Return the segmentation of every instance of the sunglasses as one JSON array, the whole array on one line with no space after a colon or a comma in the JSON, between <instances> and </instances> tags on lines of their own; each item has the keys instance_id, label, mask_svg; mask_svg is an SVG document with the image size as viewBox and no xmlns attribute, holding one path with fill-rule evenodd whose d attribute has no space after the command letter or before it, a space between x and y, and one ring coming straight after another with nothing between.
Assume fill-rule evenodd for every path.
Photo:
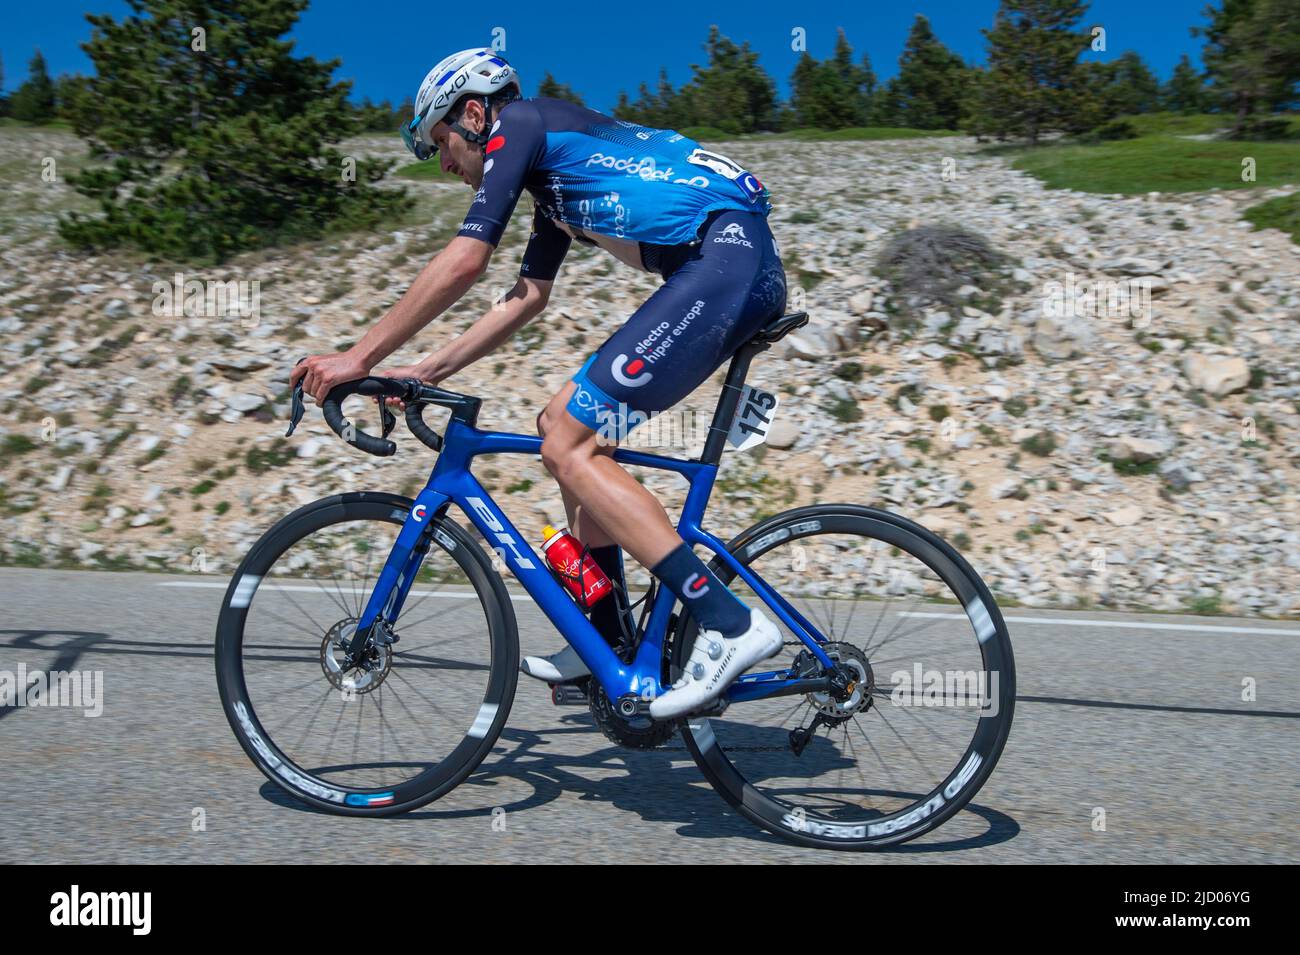
<instances>
[{"instance_id":1,"label":"sunglasses","mask_svg":"<svg viewBox=\"0 0 1300 955\"><path fill-rule=\"evenodd\" d=\"M409 122L400 127L401 137L410 152L419 160L427 160L433 158L438 150L438 146L426 144L419 136L417 132L428 111L428 107Z\"/></svg>"}]
</instances>

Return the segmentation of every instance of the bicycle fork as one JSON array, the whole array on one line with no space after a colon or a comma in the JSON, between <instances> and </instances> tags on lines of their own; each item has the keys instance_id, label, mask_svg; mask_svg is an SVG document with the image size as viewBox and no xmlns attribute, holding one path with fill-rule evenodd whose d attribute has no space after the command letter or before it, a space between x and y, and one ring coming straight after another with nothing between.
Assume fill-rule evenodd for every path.
<instances>
[{"instance_id":1,"label":"bicycle fork","mask_svg":"<svg viewBox=\"0 0 1300 955\"><path fill-rule=\"evenodd\" d=\"M448 496L434 492L441 501L418 500L404 516L403 527L368 598L367 603L347 650L345 663L349 666L357 665L372 637L391 643L399 638L387 629L398 617L437 532L435 524L445 514L448 504Z\"/></svg>"}]
</instances>

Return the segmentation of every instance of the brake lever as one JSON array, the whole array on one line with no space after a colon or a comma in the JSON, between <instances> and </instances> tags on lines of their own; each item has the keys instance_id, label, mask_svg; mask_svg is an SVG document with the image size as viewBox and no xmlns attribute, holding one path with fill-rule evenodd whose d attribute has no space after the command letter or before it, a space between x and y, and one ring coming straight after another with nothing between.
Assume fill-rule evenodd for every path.
<instances>
[{"instance_id":1,"label":"brake lever","mask_svg":"<svg viewBox=\"0 0 1300 955\"><path fill-rule=\"evenodd\" d=\"M396 426L397 420L395 416L389 409L385 401L381 399L379 403L381 414L381 437L387 438Z\"/></svg>"},{"instance_id":2,"label":"brake lever","mask_svg":"<svg viewBox=\"0 0 1300 955\"><path fill-rule=\"evenodd\" d=\"M305 411L301 378L292 391L291 418L289 426L285 436L292 436L297 426L303 418Z\"/></svg>"}]
</instances>

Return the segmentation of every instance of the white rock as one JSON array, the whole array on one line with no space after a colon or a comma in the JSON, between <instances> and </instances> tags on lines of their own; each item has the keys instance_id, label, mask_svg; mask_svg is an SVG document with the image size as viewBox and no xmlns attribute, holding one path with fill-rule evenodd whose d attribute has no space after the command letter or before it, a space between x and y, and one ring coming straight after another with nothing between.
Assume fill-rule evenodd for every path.
<instances>
[{"instance_id":1,"label":"white rock","mask_svg":"<svg viewBox=\"0 0 1300 955\"><path fill-rule=\"evenodd\" d=\"M994 485L989 491L989 496L993 501L1010 497L1020 488L1021 482L1015 478L1009 478Z\"/></svg>"},{"instance_id":2,"label":"white rock","mask_svg":"<svg viewBox=\"0 0 1300 955\"><path fill-rule=\"evenodd\" d=\"M1106 513L1103 517L1113 525L1123 527L1135 525L1142 520L1144 513L1138 505L1131 505Z\"/></svg>"},{"instance_id":3,"label":"white rock","mask_svg":"<svg viewBox=\"0 0 1300 955\"><path fill-rule=\"evenodd\" d=\"M255 410L266 403L266 399L261 395L250 393L237 393L228 396L224 399L227 407L242 414Z\"/></svg>"},{"instance_id":4,"label":"white rock","mask_svg":"<svg viewBox=\"0 0 1300 955\"><path fill-rule=\"evenodd\" d=\"M870 311L873 303L874 293L870 290L865 290L852 296L849 300L849 308L854 314L863 315Z\"/></svg>"},{"instance_id":5,"label":"white rock","mask_svg":"<svg viewBox=\"0 0 1300 955\"><path fill-rule=\"evenodd\" d=\"M1111 458L1118 460L1126 460L1138 463L1146 462L1158 459L1168 453L1169 447L1165 442L1152 439L1143 439L1125 435L1112 442L1108 452Z\"/></svg>"},{"instance_id":6,"label":"white rock","mask_svg":"<svg viewBox=\"0 0 1300 955\"><path fill-rule=\"evenodd\" d=\"M801 434L799 426L789 419L778 417L769 429L765 441L768 446L778 449L789 449L796 443Z\"/></svg>"},{"instance_id":7,"label":"white rock","mask_svg":"<svg viewBox=\"0 0 1300 955\"><path fill-rule=\"evenodd\" d=\"M1250 370L1245 360L1239 357L1214 356L1197 353L1192 353L1185 356L1183 364L1184 371L1190 383L1196 388L1215 397L1220 397L1245 388L1250 380Z\"/></svg>"},{"instance_id":8,"label":"white rock","mask_svg":"<svg viewBox=\"0 0 1300 955\"><path fill-rule=\"evenodd\" d=\"M325 443L321 438L311 437L301 443L297 452L297 456L301 458L313 458L318 454Z\"/></svg>"}]
</instances>

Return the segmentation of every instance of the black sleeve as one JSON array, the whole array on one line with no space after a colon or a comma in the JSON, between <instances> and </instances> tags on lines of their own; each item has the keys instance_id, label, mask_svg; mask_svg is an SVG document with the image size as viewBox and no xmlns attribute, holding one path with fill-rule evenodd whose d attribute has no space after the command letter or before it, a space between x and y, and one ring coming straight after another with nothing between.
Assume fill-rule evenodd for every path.
<instances>
[{"instance_id":1,"label":"black sleeve","mask_svg":"<svg viewBox=\"0 0 1300 955\"><path fill-rule=\"evenodd\" d=\"M532 231L523 256L520 276L549 281L554 279L571 243L571 237L558 227L543 211L540 205L534 203L534 210Z\"/></svg>"},{"instance_id":2,"label":"black sleeve","mask_svg":"<svg viewBox=\"0 0 1300 955\"><path fill-rule=\"evenodd\" d=\"M481 239L494 246L498 244L522 191L526 177L539 160L545 148L545 130L536 107L527 101L517 101L505 106L492 128L485 149L484 172L482 183L457 235Z\"/></svg>"}]
</instances>

